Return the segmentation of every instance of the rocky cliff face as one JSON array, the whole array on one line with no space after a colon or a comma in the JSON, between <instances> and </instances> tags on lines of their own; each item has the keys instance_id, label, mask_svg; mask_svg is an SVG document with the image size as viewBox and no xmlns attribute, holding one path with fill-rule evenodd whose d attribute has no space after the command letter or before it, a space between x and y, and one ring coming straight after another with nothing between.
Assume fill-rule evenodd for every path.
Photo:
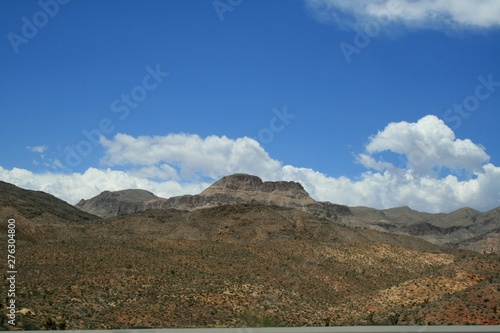
<instances>
[{"instance_id":1,"label":"rocky cliff face","mask_svg":"<svg viewBox=\"0 0 500 333\"><path fill-rule=\"evenodd\" d=\"M236 174L224 177L199 194L207 197L216 194L225 194L242 198L248 200L255 199L261 201L276 201L278 204L281 198L285 202L293 201L301 204L307 204L315 202L304 189L300 183L291 181L269 181L263 182L259 177L245 174Z\"/></svg>"}]
</instances>

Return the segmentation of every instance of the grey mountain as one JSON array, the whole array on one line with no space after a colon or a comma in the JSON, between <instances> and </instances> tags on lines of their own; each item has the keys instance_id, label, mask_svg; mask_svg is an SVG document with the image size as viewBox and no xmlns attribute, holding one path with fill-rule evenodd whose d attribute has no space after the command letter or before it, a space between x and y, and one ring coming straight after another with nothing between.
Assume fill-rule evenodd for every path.
<instances>
[{"instance_id":1,"label":"grey mountain","mask_svg":"<svg viewBox=\"0 0 500 333\"><path fill-rule=\"evenodd\" d=\"M81 200L75 207L101 217L108 217L137 212L149 209L165 209L172 208L180 210L192 210L217 206L247 203L259 203L297 209L334 221L339 221L339 217L351 213L347 206L338 205L327 202L318 202L311 198L300 183L289 181L263 182L259 177L245 174L235 174L222 178L199 194L195 195L185 195L173 197L167 199L158 197L151 193L143 190L125 190L113 192L105 191L95 197L88 200Z\"/></svg>"}]
</instances>

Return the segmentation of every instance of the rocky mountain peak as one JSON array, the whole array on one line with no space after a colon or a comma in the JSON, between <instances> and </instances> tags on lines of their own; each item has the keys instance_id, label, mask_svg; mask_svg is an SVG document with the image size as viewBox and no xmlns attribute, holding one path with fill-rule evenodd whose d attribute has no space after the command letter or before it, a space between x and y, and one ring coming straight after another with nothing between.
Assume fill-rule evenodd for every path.
<instances>
[{"instance_id":1,"label":"rocky mountain peak","mask_svg":"<svg viewBox=\"0 0 500 333\"><path fill-rule=\"evenodd\" d=\"M207 189L218 189L241 190L256 190L264 183L259 177L252 175L240 173L226 176L217 181Z\"/></svg>"},{"instance_id":2,"label":"rocky mountain peak","mask_svg":"<svg viewBox=\"0 0 500 333\"><path fill-rule=\"evenodd\" d=\"M112 216L146 210L148 202L150 202L162 199L148 191L140 189L127 189L113 192L109 191L105 191L93 198L88 200L83 199L74 206L86 212L102 217Z\"/></svg>"},{"instance_id":3,"label":"rocky mountain peak","mask_svg":"<svg viewBox=\"0 0 500 333\"><path fill-rule=\"evenodd\" d=\"M248 194L249 191L251 195L266 195L264 196L274 195L288 197L292 199L298 199L305 200L309 202L313 202L313 200L305 190L300 183L291 181L269 181L263 182L262 179L256 176L246 174L238 173L232 175L226 176L214 183L200 194L206 196L223 193L225 194L232 193L230 194L243 195Z\"/></svg>"}]
</instances>

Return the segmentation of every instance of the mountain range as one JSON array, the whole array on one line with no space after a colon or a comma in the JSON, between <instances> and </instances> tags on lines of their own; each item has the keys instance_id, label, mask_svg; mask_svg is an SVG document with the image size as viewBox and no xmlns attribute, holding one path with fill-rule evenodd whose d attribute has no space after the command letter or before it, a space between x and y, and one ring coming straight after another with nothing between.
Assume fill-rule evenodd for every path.
<instances>
[{"instance_id":1,"label":"mountain range","mask_svg":"<svg viewBox=\"0 0 500 333\"><path fill-rule=\"evenodd\" d=\"M163 209L172 208L182 210L192 210L218 206L246 203L258 203L298 209L343 225L368 228L394 234L402 234L417 237L438 245L445 245L487 253L500 252L500 207L486 212L480 212L470 208L463 208L448 214L432 214L413 210L408 207L401 207L381 210L365 207L349 207L328 202L319 202L310 197L300 183L290 181L264 182L257 176L242 174L235 174L222 178L197 195L184 195L165 199L143 190L125 190L113 192L106 191L88 200L82 200L75 206L86 212L103 217L109 217L152 209Z\"/></svg>"},{"instance_id":2,"label":"mountain range","mask_svg":"<svg viewBox=\"0 0 500 333\"><path fill-rule=\"evenodd\" d=\"M283 181L273 182L269 181L263 182L259 177L245 174L236 174L224 177L197 195L184 195L165 199L143 190L125 190L113 192L106 191L95 197L88 200L82 200L75 206L84 211L103 217L109 217L151 209L163 209L172 208L182 210L191 210L226 205L245 203L259 203L299 209L334 221L338 219L338 215L349 214L349 207L333 204L329 202L318 202L311 198L300 183Z\"/></svg>"},{"instance_id":3,"label":"mountain range","mask_svg":"<svg viewBox=\"0 0 500 333\"><path fill-rule=\"evenodd\" d=\"M291 182L263 182L257 177L239 174L223 178L198 195L162 199L142 190L107 192L78 204L79 209L43 192L26 190L0 181L0 221L16 219L16 328L25 330L42 329L129 329L133 328L307 326L370 325L500 325L500 256L494 253L484 254L457 247L441 246L413 236L390 233L378 223L392 223L403 230L405 219L417 226L422 216L437 218L432 225L442 228L470 225L468 214L449 221L449 214L427 215L402 208L382 211L317 202L309 197L300 184ZM6 326L6 311L0 313L0 325ZM7 223L0 223L0 232L7 234ZM1 284L0 293L7 296L7 284ZM2 237L0 246L7 249L7 237ZM81 210L82 206L95 210L92 214Z\"/></svg>"}]
</instances>

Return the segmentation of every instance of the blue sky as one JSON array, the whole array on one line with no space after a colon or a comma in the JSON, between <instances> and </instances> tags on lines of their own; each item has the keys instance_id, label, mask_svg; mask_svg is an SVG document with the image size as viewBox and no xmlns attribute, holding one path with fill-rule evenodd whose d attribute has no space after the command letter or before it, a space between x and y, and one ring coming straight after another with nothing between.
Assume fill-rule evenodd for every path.
<instances>
[{"instance_id":1,"label":"blue sky","mask_svg":"<svg viewBox=\"0 0 500 333\"><path fill-rule=\"evenodd\" d=\"M222 176L236 172L254 173L266 180L299 180L314 198L338 203L386 208L404 205L423 211L450 211L466 205L484 211L500 205L500 153L498 127L500 116L500 3L493 1L473 2L381 0L358 2L339 0L242 0L140 1L54 0L24 1L4 0L0 2L0 102L2 130L0 134L0 179L23 187L47 191L71 203L109 189L144 188L164 197L198 192Z\"/></svg>"}]
</instances>

